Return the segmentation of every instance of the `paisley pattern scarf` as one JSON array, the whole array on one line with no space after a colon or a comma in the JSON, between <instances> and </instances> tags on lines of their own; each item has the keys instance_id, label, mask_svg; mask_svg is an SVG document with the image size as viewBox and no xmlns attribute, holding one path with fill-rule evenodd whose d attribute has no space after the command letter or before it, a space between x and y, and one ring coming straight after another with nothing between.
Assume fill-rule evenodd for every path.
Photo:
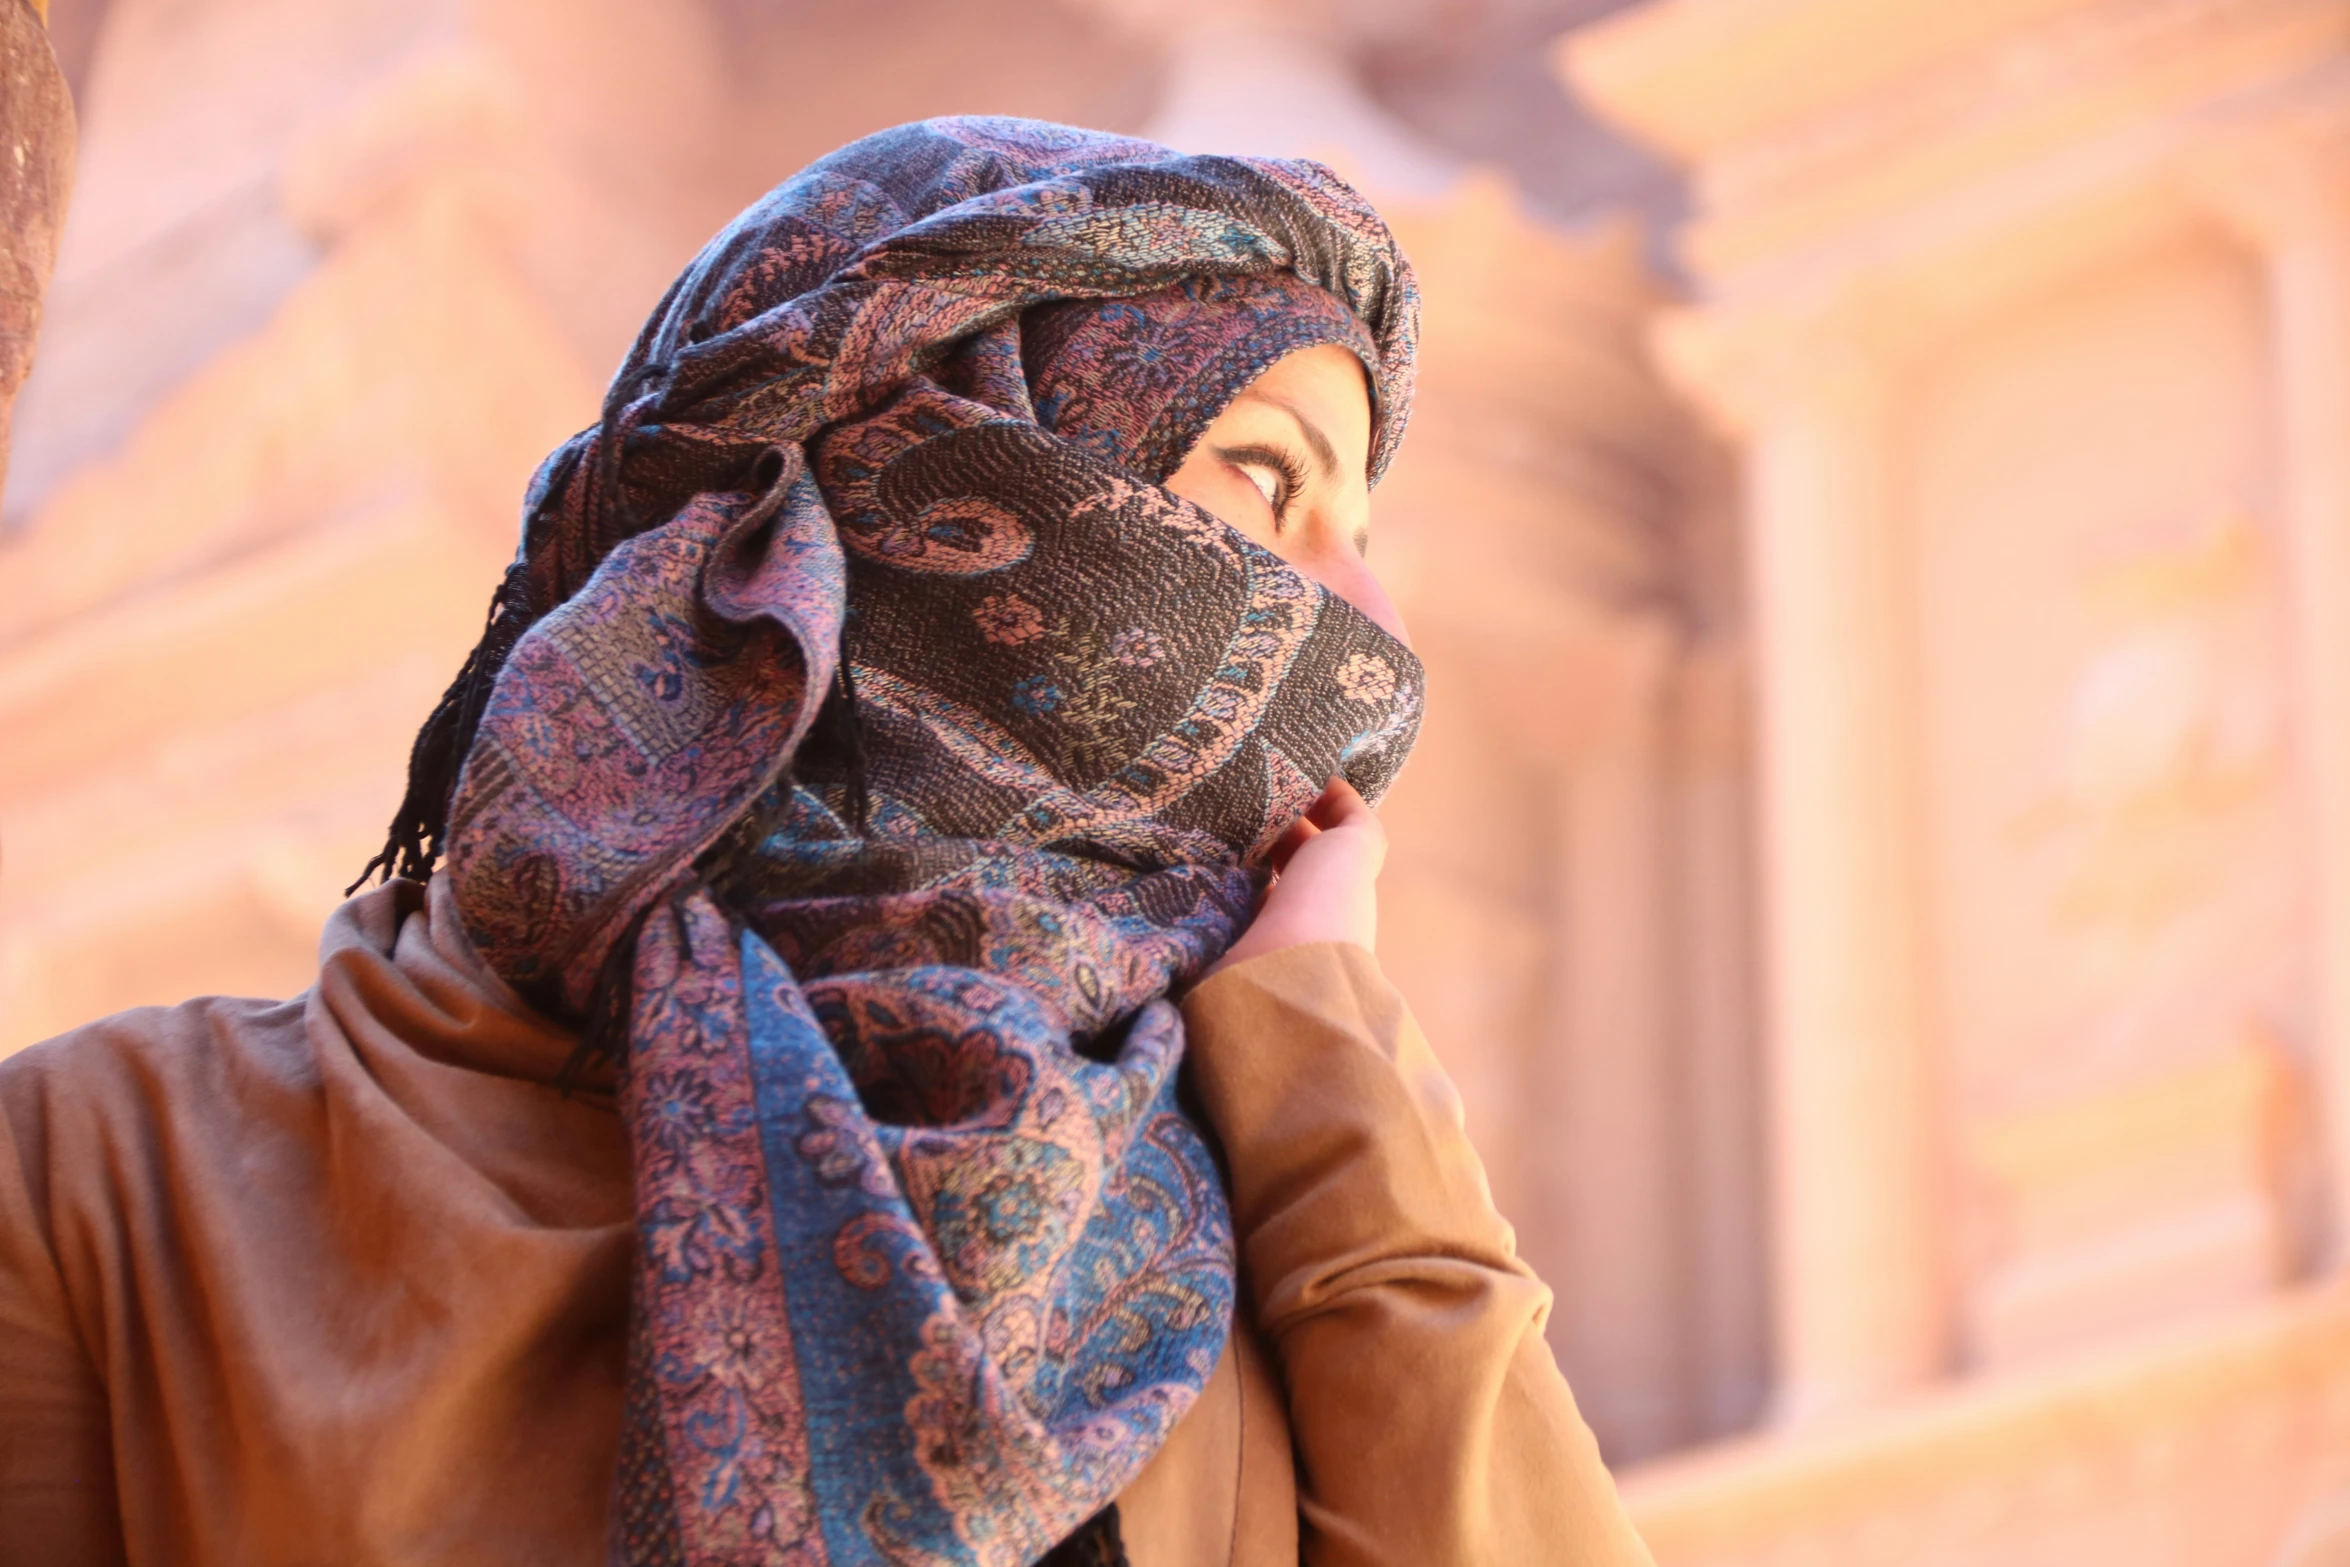
<instances>
[{"instance_id":1,"label":"paisley pattern scarf","mask_svg":"<svg viewBox=\"0 0 2350 1567\"><path fill-rule=\"evenodd\" d=\"M1363 357L1376 404L1374 477L1405 423L1417 307L1409 271L1376 214L1318 165L1214 158L1022 120L950 119L904 127L849 146L775 190L714 240L667 295L615 383L604 418L543 466L488 635L419 741L390 856L425 875L442 845L467 933L493 967L555 1015L604 1021L633 1148L639 1246L612 1555L621 1563L1032 1563L1104 1509L1156 1450L1214 1367L1233 1311L1233 1238L1213 1153L1176 1098L1182 1024L1168 998L1231 944L1264 884L1263 854L1335 773L1377 798L1416 733L1422 677L1409 652L1359 613L1159 484L1234 392L1293 347L1342 342Z\"/></svg>"}]
</instances>

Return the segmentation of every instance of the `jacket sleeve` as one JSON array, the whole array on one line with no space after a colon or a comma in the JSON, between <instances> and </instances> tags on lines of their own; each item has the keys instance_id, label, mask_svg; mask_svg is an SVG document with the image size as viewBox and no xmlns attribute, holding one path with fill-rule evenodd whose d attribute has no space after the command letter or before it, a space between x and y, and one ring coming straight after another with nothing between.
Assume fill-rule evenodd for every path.
<instances>
[{"instance_id":1,"label":"jacket sleeve","mask_svg":"<svg viewBox=\"0 0 2350 1567\"><path fill-rule=\"evenodd\" d=\"M37 1564L106 1567L126 1558L117 1507L107 1395L73 1317L39 1205L46 1188L43 1127L38 1099L10 1092L25 1086L23 1074L0 1071L0 1567L33 1567Z\"/></svg>"},{"instance_id":2,"label":"jacket sleeve","mask_svg":"<svg viewBox=\"0 0 2350 1567\"><path fill-rule=\"evenodd\" d=\"M1552 1294L1518 1258L1465 1133L1459 1099L1406 1007L1365 949L1326 943L1273 952L1211 977L1184 1000L1193 1077L1228 1157L1242 1273L1258 1324L1280 1361L1296 1449L1304 1561L1311 1567L1443 1567L1506 1563L1647 1567L1650 1561L1542 1335Z\"/></svg>"}]
</instances>

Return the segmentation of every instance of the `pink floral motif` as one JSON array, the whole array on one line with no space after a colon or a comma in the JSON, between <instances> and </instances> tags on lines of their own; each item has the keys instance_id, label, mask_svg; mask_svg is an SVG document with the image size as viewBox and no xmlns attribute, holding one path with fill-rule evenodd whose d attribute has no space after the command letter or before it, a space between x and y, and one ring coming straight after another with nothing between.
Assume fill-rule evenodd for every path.
<instances>
[{"instance_id":1,"label":"pink floral motif","mask_svg":"<svg viewBox=\"0 0 2350 1567\"><path fill-rule=\"evenodd\" d=\"M1026 643L1042 635L1045 630L1043 616L1037 607L1016 594L991 594L984 598L973 612L973 618L982 634L988 641L1001 645L1014 646Z\"/></svg>"},{"instance_id":2,"label":"pink floral motif","mask_svg":"<svg viewBox=\"0 0 2350 1567\"><path fill-rule=\"evenodd\" d=\"M1388 662L1374 655L1359 652L1349 656L1339 670L1337 678L1341 690L1351 700L1371 704L1385 703L1394 696L1397 686L1397 674Z\"/></svg>"},{"instance_id":3,"label":"pink floral motif","mask_svg":"<svg viewBox=\"0 0 2350 1567\"><path fill-rule=\"evenodd\" d=\"M1230 556L1232 549L1233 529L1203 509L1158 486L1111 476L1098 490L1077 502L1069 511L1072 520L1099 513L1113 516L1130 510L1147 526L1164 526Z\"/></svg>"},{"instance_id":4,"label":"pink floral motif","mask_svg":"<svg viewBox=\"0 0 2350 1567\"><path fill-rule=\"evenodd\" d=\"M1140 627L1118 632L1109 643L1109 655L1119 665L1132 668L1147 668L1162 662L1167 656L1167 644L1158 633Z\"/></svg>"}]
</instances>

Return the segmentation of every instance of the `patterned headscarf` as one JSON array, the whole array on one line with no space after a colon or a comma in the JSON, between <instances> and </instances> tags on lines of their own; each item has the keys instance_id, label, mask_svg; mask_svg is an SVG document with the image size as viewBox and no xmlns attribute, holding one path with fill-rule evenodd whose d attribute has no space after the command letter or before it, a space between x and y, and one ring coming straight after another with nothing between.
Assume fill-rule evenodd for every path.
<instances>
[{"instance_id":1,"label":"patterned headscarf","mask_svg":"<svg viewBox=\"0 0 2350 1567\"><path fill-rule=\"evenodd\" d=\"M1376 798L1416 734L1422 680L1411 654L1373 622L1160 483L1236 391L1293 348L1338 342L1362 356L1375 401L1374 477L1406 419L1417 307L1409 270L1377 215L1316 164L1213 158L1027 121L952 118L859 141L779 187L715 239L668 293L617 379L602 422L549 457L487 636L419 741L391 854L422 875L445 840L458 910L487 963L554 1014L584 1019L614 1046L633 1154L638 1247L613 1557L626 1563L1031 1563L1108 1505L1156 1450L1215 1365L1233 1310L1233 1238L1212 1152L1175 1100L1182 1024L1168 997L1230 946L1264 884L1263 855L1335 772Z\"/></svg>"}]
</instances>

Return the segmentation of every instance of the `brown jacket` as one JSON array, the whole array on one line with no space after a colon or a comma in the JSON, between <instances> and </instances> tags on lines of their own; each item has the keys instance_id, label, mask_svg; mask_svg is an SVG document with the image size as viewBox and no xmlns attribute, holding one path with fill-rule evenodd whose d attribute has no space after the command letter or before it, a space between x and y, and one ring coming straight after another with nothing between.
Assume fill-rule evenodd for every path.
<instances>
[{"instance_id":1,"label":"brown jacket","mask_svg":"<svg viewBox=\"0 0 2350 1567\"><path fill-rule=\"evenodd\" d=\"M573 1039L523 1008L470 952L441 896L401 882L354 898L329 922L315 989L286 1004L214 999L121 1014L0 1062L0 1564L131 1563L168 1567L583 1562L600 1560L618 1431L631 1228L626 1140L610 1105L548 1087ZM1128 1550L1137 1567L1647 1563L1541 1335L1550 1295L1517 1260L1464 1135L1455 1094L1368 952L1327 945L1282 951L1219 974L1187 998L1194 1074L1228 1154L1251 1314L1195 1408L1120 1502Z\"/></svg>"}]
</instances>

